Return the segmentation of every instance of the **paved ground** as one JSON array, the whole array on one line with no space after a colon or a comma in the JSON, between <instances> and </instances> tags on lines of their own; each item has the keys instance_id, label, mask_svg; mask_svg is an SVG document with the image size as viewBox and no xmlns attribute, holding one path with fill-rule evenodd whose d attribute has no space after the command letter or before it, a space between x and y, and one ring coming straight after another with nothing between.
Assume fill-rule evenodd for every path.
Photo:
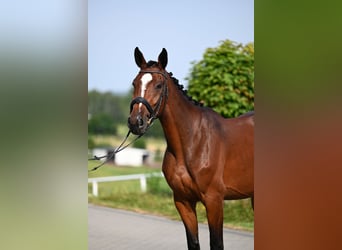
<instances>
[{"instance_id":1,"label":"paved ground","mask_svg":"<svg viewBox=\"0 0 342 250\"><path fill-rule=\"evenodd\" d=\"M88 250L133 250L137 249L142 250L174 250L187 249L186 242L185 231L182 222L174 221L160 217L135 213L122 210L114 209L91 205L88 205ZM254 247L254 234L245 232L224 229L224 243L225 249L232 250L252 250ZM209 250L209 233L207 225L199 224L199 233L201 248L203 250Z\"/></svg>"}]
</instances>

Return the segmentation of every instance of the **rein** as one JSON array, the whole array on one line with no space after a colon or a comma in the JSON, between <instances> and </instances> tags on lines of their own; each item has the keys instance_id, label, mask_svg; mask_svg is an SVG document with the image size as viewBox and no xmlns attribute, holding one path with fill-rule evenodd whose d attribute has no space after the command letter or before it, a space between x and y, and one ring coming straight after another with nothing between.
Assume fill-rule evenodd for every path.
<instances>
[{"instance_id":1,"label":"rein","mask_svg":"<svg viewBox=\"0 0 342 250\"><path fill-rule=\"evenodd\" d=\"M168 77L169 76L165 73L160 71L146 70L142 70L138 73L155 73L163 75L165 79L164 80L163 89L162 93L159 98L155 109L152 108L152 107L146 99L142 97L137 97L132 100L130 104L130 111L131 113L133 109L133 105L141 103L146 107L150 114L150 117L147 123L148 123L148 127L149 129L152 125L154 120L157 119L158 114L160 110L162 101L163 101L164 96L166 99L168 96L168 90L166 81ZM118 148L117 148L112 152L102 156L95 156L87 160L99 160L103 158L107 158L104 162L88 171L89 172L95 171L106 163L117 153L123 150L129 146L137 140L145 134L143 134L139 135L135 138L129 143L127 145L123 146L124 144L127 140L131 132L131 130L129 130L126 136Z\"/></svg>"},{"instance_id":2,"label":"rein","mask_svg":"<svg viewBox=\"0 0 342 250\"><path fill-rule=\"evenodd\" d=\"M150 114L150 117L148 121L148 126L152 125L153 121L158 118L157 117L160 110L163 98L167 99L168 95L168 90L166 81L168 77L169 76L165 73L160 71L148 70L140 70L139 74L140 73L155 73L160 74L164 77L163 88L162 94L161 94L159 98L155 109L152 108L152 107L146 99L140 96L135 98L131 101L130 108L130 112L132 112L133 108L134 105L137 104L142 103L147 109ZM165 103L164 101L164 105L165 107Z\"/></svg>"},{"instance_id":3,"label":"rein","mask_svg":"<svg viewBox=\"0 0 342 250\"><path fill-rule=\"evenodd\" d=\"M103 158L107 158L104 162L88 171L89 172L95 171L96 170L105 164L117 153L123 150L129 146L141 137L143 136L143 134L139 135L135 138L129 143L127 145L123 146L124 144L127 140L131 132L131 130L129 130L126 136L122 142L119 146L119 147L114 150L114 151L102 156L98 156L94 155L94 157L87 160L99 160Z\"/></svg>"}]
</instances>

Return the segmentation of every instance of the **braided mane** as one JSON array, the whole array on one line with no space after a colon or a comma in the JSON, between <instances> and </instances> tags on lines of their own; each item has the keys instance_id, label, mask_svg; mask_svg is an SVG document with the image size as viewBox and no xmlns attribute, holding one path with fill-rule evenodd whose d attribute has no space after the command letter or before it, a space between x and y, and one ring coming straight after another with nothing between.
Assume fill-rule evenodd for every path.
<instances>
[{"instance_id":1,"label":"braided mane","mask_svg":"<svg viewBox=\"0 0 342 250\"><path fill-rule=\"evenodd\" d=\"M179 84L179 80L172 76L173 75L172 72L170 72L168 73L173 82L177 87L183 94L183 95L187 97L188 100L198 106L203 106L203 103L199 102L198 101L193 99L192 97L187 94L187 90L185 90L183 85ZM148 67L152 67L157 65L158 63L155 61L148 61L147 64Z\"/></svg>"},{"instance_id":2,"label":"braided mane","mask_svg":"<svg viewBox=\"0 0 342 250\"><path fill-rule=\"evenodd\" d=\"M169 72L169 74L173 82L183 94L183 95L187 97L189 101L194 103L195 105L199 106L203 106L203 103L197 101L187 94L187 90L185 90L183 85L179 84L179 80L172 76L172 72Z\"/></svg>"}]
</instances>

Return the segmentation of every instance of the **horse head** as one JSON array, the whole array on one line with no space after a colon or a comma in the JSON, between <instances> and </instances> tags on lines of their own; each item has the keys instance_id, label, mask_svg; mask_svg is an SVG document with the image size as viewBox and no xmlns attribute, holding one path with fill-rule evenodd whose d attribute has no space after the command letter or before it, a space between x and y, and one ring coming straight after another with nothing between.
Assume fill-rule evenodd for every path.
<instances>
[{"instance_id":1,"label":"horse head","mask_svg":"<svg viewBox=\"0 0 342 250\"><path fill-rule=\"evenodd\" d=\"M170 78L165 69L167 64L167 52L164 47L158 57L158 62L152 61L147 62L138 47L136 47L134 53L136 65L141 69L133 81L133 86L134 88L132 101L130 105L130 115L128 119L128 125L133 134L140 135L145 133L154 120L158 118L162 112L164 108L167 96L167 82Z\"/></svg>"}]
</instances>

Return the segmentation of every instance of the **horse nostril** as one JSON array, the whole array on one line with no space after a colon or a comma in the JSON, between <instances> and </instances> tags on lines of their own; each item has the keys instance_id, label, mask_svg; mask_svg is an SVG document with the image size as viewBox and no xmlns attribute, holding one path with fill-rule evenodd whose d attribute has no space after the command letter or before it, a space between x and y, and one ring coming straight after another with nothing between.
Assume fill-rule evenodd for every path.
<instances>
[{"instance_id":1,"label":"horse nostril","mask_svg":"<svg viewBox=\"0 0 342 250\"><path fill-rule=\"evenodd\" d=\"M144 121L141 117L140 114L137 118L138 123L139 127L140 128L144 126Z\"/></svg>"},{"instance_id":2,"label":"horse nostril","mask_svg":"<svg viewBox=\"0 0 342 250\"><path fill-rule=\"evenodd\" d=\"M142 118L140 116L137 118L139 127L142 127L144 123Z\"/></svg>"}]
</instances>

